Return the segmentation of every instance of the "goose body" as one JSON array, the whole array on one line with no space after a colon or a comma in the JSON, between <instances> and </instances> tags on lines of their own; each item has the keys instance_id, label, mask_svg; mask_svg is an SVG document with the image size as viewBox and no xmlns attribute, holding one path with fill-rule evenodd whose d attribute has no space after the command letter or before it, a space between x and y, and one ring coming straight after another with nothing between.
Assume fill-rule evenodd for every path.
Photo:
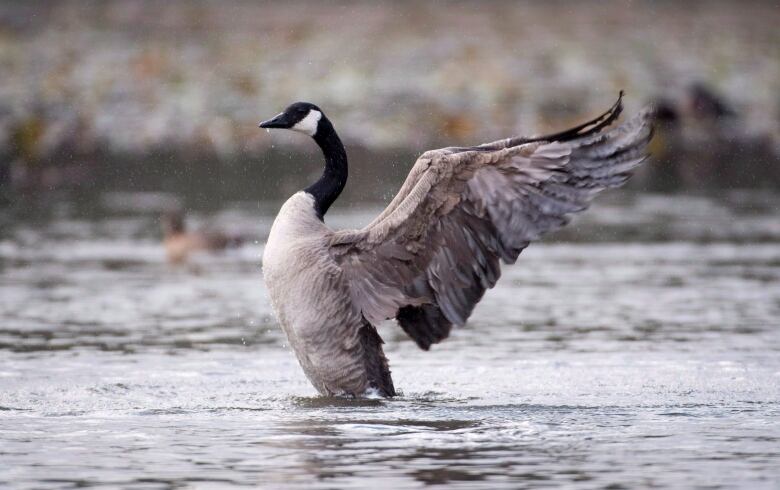
<instances>
[{"instance_id":1,"label":"goose body","mask_svg":"<svg viewBox=\"0 0 780 490\"><path fill-rule=\"evenodd\" d=\"M173 264L185 263L191 254L198 252L218 252L228 248L240 246L243 240L241 236L231 236L216 230L208 230L186 231L184 216L180 211L169 211L163 215L161 221L163 232L163 243L168 261Z\"/></svg>"},{"instance_id":2,"label":"goose body","mask_svg":"<svg viewBox=\"0 0 780 490\"><path fill-rule=\"evenodd\" d=\"M263 272L273 308L280 324L307 377L320 393L328 395L362 395L373 389L388 397L395 394L380 339L374 327L365 322L354 304L347 300L349 288L342 270L329 252L329 242L332 238L332 232L316 214L314 196L302 191L295 194L284 203L272 226L263 256Z\"/></svg>"},{"instance_id":3,"label":"goose body","mask_svg":"<svg viewBox=\"0 0 780 490\"><path fill-rule=\"evenodd\" d=\"M298 102L260 127L293 129L313 137L322 150L326 161L323 175L317 182L285 201L274 222L263 255L264 277L277 318L308 379L322 395L396 395L376 324L394 317L406 333L424 350L447 337L453 325L463 325L484 293L495 284L500 275L500 262L513 264L522 249L545 233L563 226L571 213L582 211L600 190L621 185L645 157L645 147L651 136L651 111L645 110L623 126L605 130L621 112L621 99L608 111L590 122L560 133L536 138L514 137L474 147L427 151L418 159L398 194L376 219L362 230L333 231L324 222L324 215L343 189L347 178L347 155L332 125L317 106Z\"/></svg>"}]
</instances>

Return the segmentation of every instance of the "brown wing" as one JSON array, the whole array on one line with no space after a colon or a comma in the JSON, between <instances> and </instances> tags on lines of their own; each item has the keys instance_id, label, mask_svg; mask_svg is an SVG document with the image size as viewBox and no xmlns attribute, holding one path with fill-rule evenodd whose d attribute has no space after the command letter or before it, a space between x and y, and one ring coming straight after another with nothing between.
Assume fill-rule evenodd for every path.
<instances>
[{"instance_id":1,"label":"brown wing","mask_svg":"<svg viewBox=\"0 0 780 490\"><path fill-rule=\"evenodd\" d=\"M590 123L558 134L540 138L512 138L473 148L451 148L427 152L419 158L399 193L384 212L364 229L335 232L331 240L331 252L348 277L352 300L371 324L394 317L423 350L447 337L452 326L464 324L487 288L494 286L500 275L500 262L513 263L524 248L543 234L567 224L569 214L584 210L599 191L621 185L646 156L645 147L652 135L651 110L645 110L626 124L607 131L602 131L620 112L620 100L611 110Z\"/></svg>"}]
</instances>

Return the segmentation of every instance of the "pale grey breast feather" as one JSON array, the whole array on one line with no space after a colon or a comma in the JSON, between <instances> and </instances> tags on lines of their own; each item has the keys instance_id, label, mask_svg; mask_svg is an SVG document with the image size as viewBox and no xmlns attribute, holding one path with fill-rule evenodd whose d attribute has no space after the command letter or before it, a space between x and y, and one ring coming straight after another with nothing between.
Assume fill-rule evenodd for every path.
<instances>
[{"instance_id":1,"label":"pale grey breast feather","mask_svg":"<svg viewBox=\"0 0 780 490\"><path fill-rule=\"evenodd\" d=\"M590 133L580 134L577 128L561 134L574 138L566 141L531 141L510 147L511 139L472 149L447 149L427 152L418 160L399 193L384 212L364 229L335 232L331 239L331 252L344 271L350 285L350 296L369 322L374 323L396 316L403 327L423 349L446 337L452 324L463 325L486 289L494 286L500 275L499 259L511 264L530 242L566 224L571 214L584 210L600 190L621 185L645 157L645 147L652 134L651 110L645 110L628 122L609 131L599 132L620 110L619 102L608 114L602 115Z\"/></svg>"}]
</instances>

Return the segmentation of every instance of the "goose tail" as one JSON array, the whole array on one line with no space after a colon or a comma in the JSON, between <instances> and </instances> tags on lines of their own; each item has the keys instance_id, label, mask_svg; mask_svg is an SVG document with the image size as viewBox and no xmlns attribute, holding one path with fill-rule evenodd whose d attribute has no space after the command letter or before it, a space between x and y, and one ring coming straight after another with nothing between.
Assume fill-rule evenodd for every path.
<instances>
[{"instance_id":1,"label":"goose tail","mask_svg":"<svg viewBox=\"0 0 780 490\"><path fill-rule=\"evenodd\" d=\"M365 367L369 382L369 386L363 396L374 397L372 396L387 397L392 397L396 395L387 358L384 353L382 347L384 343L375 327L368 322L364 320L364 325L359 329L360 340L363 347Z\"/></svg>"}]
</instances>

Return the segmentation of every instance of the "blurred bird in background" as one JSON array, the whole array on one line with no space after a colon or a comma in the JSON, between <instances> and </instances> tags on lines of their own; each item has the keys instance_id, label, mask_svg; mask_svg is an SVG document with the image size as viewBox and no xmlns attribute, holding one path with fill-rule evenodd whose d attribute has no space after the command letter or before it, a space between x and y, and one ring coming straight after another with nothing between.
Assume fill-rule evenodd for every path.
<instances>
[{"instance_id":1,"label":"blurred bird in background","mask_svg":"<svg viewBox=\"0 0 780 490\"><path fill-rule=\"evenodd\" d=\"M191 254L198 252L219 252L229 248L234 248L242 245L244 241L243 237L227 234L221 231L207 228L194 231L187 231L185 218L183 210L167 210L160 219L163 232L163 242L168 262L174 264L179 264L187 261Z\"/></svg>"}]
</instances>

